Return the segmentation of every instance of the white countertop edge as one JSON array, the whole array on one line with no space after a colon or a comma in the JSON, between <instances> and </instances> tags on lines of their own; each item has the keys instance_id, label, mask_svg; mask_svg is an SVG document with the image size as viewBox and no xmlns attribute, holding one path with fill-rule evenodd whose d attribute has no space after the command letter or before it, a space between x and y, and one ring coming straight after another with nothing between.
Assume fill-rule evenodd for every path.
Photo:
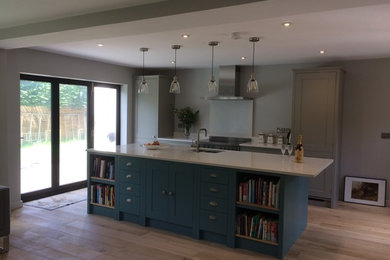
<instances>
[{"instance_id":1,"label":"white countertop edge","mask_svg":"<svg viewBox=\"0 0 390 260\"><path fill-rule=\"evenodd\" d=\"M238 153L242 156L244 152L249 156L247 157L256 156L261 156L261 153L230 151L224 151L220 153L212 154L207 154L208 159L213 157L216 159L211 161L213 162L175 158L163 156L157 156L154 154L154 150L142 151L148 154L141 154L133 152L131 153L127 152L115 151L111 151L95 149L87 149L88 152L93 152L97 153L114 155L129 156L140 158L160 160L174 162L194 164L201 165L218 167L229 168L238 170L253 171L270 173L283 175L298 176L313 178L319 175L322 171L317 171L313 172L308 170L306 174L298 171L289 171L285 170L268 168L256 167L246 167L241 165L235 165L229 164L229 160L226 165L226 163L220 163L215 160L217 159L221 159L220 155L227 155L233 153ZM299 167L303 168L306 163L298 163L292 162L293 158L286 156L278 155L262 154L268 156L277 156L286 163L291 164L290 166ZM306 157L303 159L310 162L314 160L321 161L323 160L328 161L323 165L323 170L330 166L334 161L331 159L326 159L318 158Z\"/></svg>"}]
</instances>

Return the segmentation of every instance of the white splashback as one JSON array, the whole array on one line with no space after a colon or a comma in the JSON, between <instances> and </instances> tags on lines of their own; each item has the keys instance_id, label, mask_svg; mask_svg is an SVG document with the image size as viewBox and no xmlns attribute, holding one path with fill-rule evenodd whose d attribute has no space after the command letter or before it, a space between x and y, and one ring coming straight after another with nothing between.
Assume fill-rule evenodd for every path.
<instances>
[{"instance_id":1,"label":"white splashback","mask_svg":"<svg viewBox=\"0 0 390 260\"><path fill-rule=\"evenodd\" d=\"M210 104L209 131L210 135L217 136L242 137L252 137L253 115L253 100L228 101L226 100L223 101L219 100L210 100Z\"/></svg>"}]
</instances>

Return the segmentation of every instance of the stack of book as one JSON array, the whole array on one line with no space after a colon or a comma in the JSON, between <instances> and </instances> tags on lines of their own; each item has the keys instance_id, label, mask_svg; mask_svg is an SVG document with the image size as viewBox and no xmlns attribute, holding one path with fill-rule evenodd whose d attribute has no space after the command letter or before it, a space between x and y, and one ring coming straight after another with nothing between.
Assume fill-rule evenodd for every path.
<instances>
[{"instance_id":1,"label":"stack of book","mask_svg":"<svg viewBox=\"0 0 390 260\"><path fill-rule=\"evenodd\" d=\"M113 207L114 207L115 203L115 197L114 186L110 185L96 184L95 185L91 185L91 190L90 188L91 196L91 203L94 203L106 206Z\"/></svg>"},{"instance_id":2,"label":"stack of book","mask_svg":"<svg viewBox=\"0 0 390 260\"><path fill-rule=\"evenodd\" d=\"M279 198L280 184L280 180L268 180L261 177L253 177L239 183L238 194L238 202L244 202L249 203L276 208L279 208Z\"/></svg>"},{"instance_id":3,"label":"stack of book","mask_svg":"<svg viewBox=\"0 0 390 260\"><path fill-rule=\"evenodd\" d=\"M112 160L107 160L100 157L96 157L93 162L93 171L92 176L102 178L114 180L115 178L114 161Z\"/></svg>"},{"instance_id":4,"label":"stack of book","mask_svg":"<svg viewBox=\"0 0 390 260\"><path fill-rule=\"evenodd\" d=\"M277 219L264 216L260 215L252 215L248 213L244 213L237 216L236 231L237 234L249 237L273 242L278 243L278 221Z\"/></svg>"}]
</instances>

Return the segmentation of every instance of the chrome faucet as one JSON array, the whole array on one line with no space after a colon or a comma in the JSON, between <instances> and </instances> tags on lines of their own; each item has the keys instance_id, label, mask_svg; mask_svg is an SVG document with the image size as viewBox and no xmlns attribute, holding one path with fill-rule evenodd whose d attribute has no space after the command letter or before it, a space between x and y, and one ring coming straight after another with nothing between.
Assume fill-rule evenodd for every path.
<instances>
[{"instance_id":1,"label":"chrome faucet","mask_svg":"<svg viewBox=\"0 0 390 260\"><path fill-rule=\"evenodd\" d=\"M197 140L196 147L196 151L199 152L200 144L200 138L199 136L201 131L204 131L205 132L205 136L207 136L207 129L205 128L200 128L197 133Z\"/></svg>"}]
</instances>

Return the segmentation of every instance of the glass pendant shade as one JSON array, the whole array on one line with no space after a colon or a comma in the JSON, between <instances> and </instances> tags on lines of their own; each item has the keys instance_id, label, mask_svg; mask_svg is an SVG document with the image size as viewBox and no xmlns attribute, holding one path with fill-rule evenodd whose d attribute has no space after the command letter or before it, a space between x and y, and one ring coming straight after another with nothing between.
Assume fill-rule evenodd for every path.
<instances>
[{"instance_id":1,"label":"glass pendant shade","mask_svg":"<svg viewBox=\"0 0 390 260\"><path fill-rule=\"evenodd\" d=\"M219 42L215 41L211 41L210 43L209 41L209 46L213 47L212 48L212 52L211 73L211 78L209 82L208 83L208 89L210 93L217 94L218 92L218 87L217 83L214 78L213 71L214 53L214 47L217 46L218 46Z\"/></svg>"},{"instance_id":2,"label":"glass pendant shade","mask_svg":"<svg viewBox=\"0 0 390 260\"><path fill-rule=\"evenodd\" d=\"M213 75L208 83L208 88L210 93L214 93L217 94L218 92L218 86L216 80L215 82Z\"/></svg>"},{"instance_id":3,"label":"glass pendant shade","mask_svg":"<svg viewBox=\"0 0 390 260\"><path fill-rule=\"evenodd\" d=\"M140 50L143 54L143 59L142 76L142 80L140 85L138 85L137 89L137 93L140 94L148 94L149 92L149 87L144 77L144 70L145 56L145 52L149 51L148 50L148 48L140 48Z\"/></svg>"},{"instance_id":4,"label":"glass pendant shade","mask_svg":"<svg viewBox=\"0 0 390 260\"><path fill-rule=\"evenodd\" d=\"M138 88L137 93L140 94L148 94L149 92L149 88L147 83L145 79L144 78L139 86L138 84Z\"/></svg>"},{"instance_id":5,"label":"glass pendant shade","mask_svg":"<svg viewBox=\"0 0 390 260\"><path fill-rule=\"evenodd\" d=\"M171 83L169 92L172 93L176 94L180 94L180 84L177 79L177 78L176 74L173 78L173 79Z\"/></svg>"},{"instance_id":6,"label":"glass pendant shade","mask_svg":"<svg viewBox=\"0 0 390 260\"><path fill-rule=\"evenodd\" d=\"M181 46L179 45L172 45L172 49L174 49L174 65L175 63L174 71L174 75L173 79L171 83L169 92L175 94L180 94L181 88L180 90L180 86L176 73L176 55L178 48L179 50Z\"/></svg>"},{"instance_id":7,"label":"glass pendant shade","mask_svg":"<svg viewBox=\"0 0 390 260\"><path fill-rule=\"evenodd\" d=\"M256 92L260 91L259 90L258 83L254 76L254 73L252 73L247 85L247 92L251 93Z\"/></svg>"},{"instance_id":8,"label":"glass pendant shade","mask_svg":"<svg viewBox=\"0 0 390 260\"><path fill-rule=\"evenodd\" d=\"M250 37L249 40L253 45L252 62L252 69L251 76L248 82L247 87L247 92L250 93L254 93L259 92L259 88L257 80L255 79L254 70L254 65L255 47L255 43L259 41L261 39L258 37Z\"/></svg>"}]
</instances>

